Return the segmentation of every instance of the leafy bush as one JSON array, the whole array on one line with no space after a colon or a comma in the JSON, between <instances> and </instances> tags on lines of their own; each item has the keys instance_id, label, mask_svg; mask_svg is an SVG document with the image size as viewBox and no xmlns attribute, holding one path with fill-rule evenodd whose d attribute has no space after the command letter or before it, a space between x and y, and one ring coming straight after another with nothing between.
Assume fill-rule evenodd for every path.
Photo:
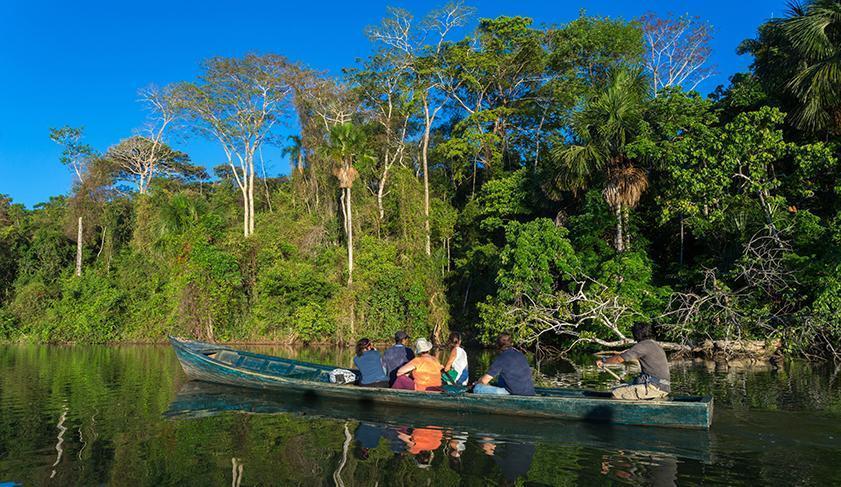
<instances>
[{"instance_id":1,"label":"leafy bush","mask_svg":"<svg viewBox=\"0 0 841 487\"><path fill-rule=\"evenodd\" d=\"M102 343L116 338L120 330L124 295L121 291L114 287L108 278L97 273L84 273L81 277L71 276L64 277L59 281L60 296L50 308L47 314L50 325L37 330L41 339L47 341L76 341Z\"/></svg>"},{"instance_id":2,"label":"leafy bush","mask_svg":"<svg viewBox=\"0 0 841 487\"><path fill-rule=\"evenodd\" d=\"M0 307L0 340L14 340L20 333L20 327L17 318L9 311L5 307Z\"/></svg>"}]
</instances>

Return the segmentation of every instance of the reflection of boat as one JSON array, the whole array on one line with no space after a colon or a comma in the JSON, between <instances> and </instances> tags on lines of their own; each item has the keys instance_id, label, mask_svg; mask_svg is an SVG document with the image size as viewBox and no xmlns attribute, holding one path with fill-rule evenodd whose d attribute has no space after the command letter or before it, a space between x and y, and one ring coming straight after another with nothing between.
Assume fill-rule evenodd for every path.
<instances>
[{"instance_id":1,"label":"reflection of boat","mask_svg":"<svg viewBox=\"0 0 841 487\"><path fill-rule=\"evenodd\" d=\"M350 419L382 428L437 428L476 438L486 437L506 442L566 445L666 455L709 462L710 433L706 431L666 428L643 428L638 426L604 425L540 418L511 417L502 422L485 415L460 414L452 411L430 410L419 416L416 410L386 406L368 402L337 402L314 395L298 394L282 394L272 391L254 391L244 395L241 388L195 381L184 384L163 415L171 419L201 418L231 412L258 414L288 413L307 417L346 420Z\"/></svg>"},{"instance_id":2,"label":"reflection of boat","mask_svg":"<svg viewBox=\"0 0 841 487\"><path fill-rule=\"evenodd\" d=\"M359 401L473 413L498 414L513 416L578 419L618 424L667 426L689 428L709 428L712 417L712 397L674 397L660 401L620 401L611 399L608 393L569 389L537 389L537 396L490 396L466 393L465 388L451 387L441 394L389 389L355 387L329 383L328 376L333 367L302 362L235 350L227 347L171 337L171 343L185 372L190 378L210 382L260 389L278 390L347 401Z\"/></svg>"}]
</instances>

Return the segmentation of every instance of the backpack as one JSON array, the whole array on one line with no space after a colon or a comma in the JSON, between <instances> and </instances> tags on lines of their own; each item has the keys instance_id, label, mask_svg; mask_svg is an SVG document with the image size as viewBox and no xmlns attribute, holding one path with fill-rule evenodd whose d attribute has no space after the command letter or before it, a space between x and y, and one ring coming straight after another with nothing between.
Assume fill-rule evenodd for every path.
<instances>
[{"instance_id":1,"label":"backpack","mask_svg":"<svg viewBox=\"0 0 841 487\"><path fill-rule=\"evenodd\" d=\"M338 384L350 384L355 383L357 379L356 374L350 370L337 368L329 372L329 379L331 383Z\"/></svg>"}]
</instances>

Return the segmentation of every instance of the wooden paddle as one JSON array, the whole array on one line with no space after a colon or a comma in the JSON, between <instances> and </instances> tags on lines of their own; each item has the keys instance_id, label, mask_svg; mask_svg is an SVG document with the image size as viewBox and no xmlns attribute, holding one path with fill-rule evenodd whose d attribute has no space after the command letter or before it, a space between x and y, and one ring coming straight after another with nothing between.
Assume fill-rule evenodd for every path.
<instances>
[{"instance_id":1,"label":"wooden paddle","mask_svg":"<svg viewBox=\"0 0 841 487\"><path fill-rule=\"evenodd\" d=\"M621 377L608 368L603 364L600 368L602 369L602 370L607 372L617 380L617 381L622 382L622 381Z\"/></svg>"}]
</instances>

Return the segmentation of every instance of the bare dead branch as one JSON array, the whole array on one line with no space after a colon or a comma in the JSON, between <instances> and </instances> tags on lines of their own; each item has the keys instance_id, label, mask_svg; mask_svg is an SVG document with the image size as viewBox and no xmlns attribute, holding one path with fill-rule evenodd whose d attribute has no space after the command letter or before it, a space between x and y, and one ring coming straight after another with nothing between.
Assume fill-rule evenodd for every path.
<instances>
[{"instance_id":1,"label":"bare dead branch","mask_svg":"<svg viewBox=\"0 0 841 487\"><path fill-rule=\"evenodd\" d=\"M654 94L663 89L672 86L681 86L692 91L703 81L715 74L715 67L708 65L711 52L712 27L709 23L688 15L660 17L653 13L647 13L638 20L642 23L643 36L646 43L648 52L644 60L644 65L651 75Z\"/></svg>"}]
</instances>

